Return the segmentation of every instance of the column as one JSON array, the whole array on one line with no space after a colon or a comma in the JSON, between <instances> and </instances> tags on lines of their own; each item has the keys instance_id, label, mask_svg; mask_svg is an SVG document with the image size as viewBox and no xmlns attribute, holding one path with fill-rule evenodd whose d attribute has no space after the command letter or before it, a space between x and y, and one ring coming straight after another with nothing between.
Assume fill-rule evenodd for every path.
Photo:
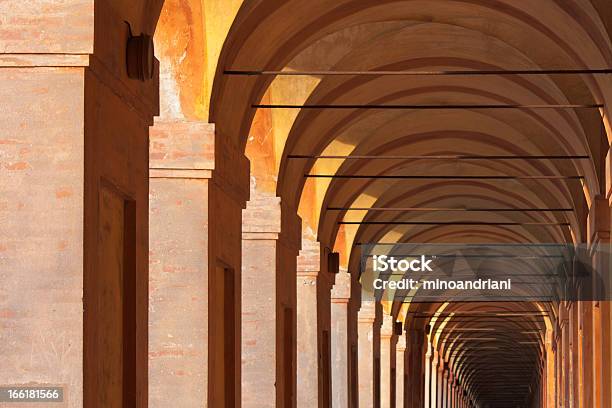
<instances>
[{"instance_id":1,"label":"column","mask_svg":"<svg viewBox=\"0 0 612 408\"><path fill-rule=\"evenodd\" d=\"M601 399L603 408L612 408L612 301L608 300L600 303L600 310L602 334L601 338L602 344L602 372L601 376L603 381L601 389L602 391ZM612 230L612 149L610 149L606 158L606 197L608 200L609 216L608 232ZM612 272L608 272L606 280L609 290L612 290ZM612 253L612 243L609 242L605 251ZM607 261L612 263L612 254Z\"/></svg>"},{"instance_id":2,"label":"column","mask_svg":"<svg viewBox=\"0 0 612 408\"><path fill-rule=\"evenodd\" d=\"M304 235L302 239L302 249L298 255L297 276L297 348L298 352L297 363L297 407L324 406L329 406L331 382L331 346L329 318L325 315L329 313L331 278L319 243Z\"/></svg>"},{"instance_id":3,"label":"column","mask_svg":"<svg viewBox=\"0 0 612 408\"><path fill-rule=\"evenodd\" d=\"M240 262L241 242L239 238L241 212L248 195L248 189L224 190L227 185L248 185L248 161L236 152L229 184L227 169L215 165L215 151L220 148L214 125L201 122L186 122L157 120L151 131L150 154L150 251L149 406L162 408L176 404L187 407L197 407L211 403L232 403L240 399Z\"/></svg>"},{"instance_id":4,"label":"column","mask_svg":"<svg viewBox=\"0 0 612 408\"><path fill-rule=\"evenodd\" d=\"M590 330L590 340L588 349L591 353L588 360L590 364L584 368L590 370L588 377L592 378L592 383L587 401L592 401L593 408L602 408L605 403L610 404L606 401L605 380L606 370L605 366L610 364L609 360L604 360L605 355L611 355L605 349L605 334L609 335L604 324L603 316L609 314L607 310L610 306L610 301L597 297L591 302L582 302L588 303L587 326ZM595 272L594 279L592 283L594 291L599 290L609 292L611 288L610 271L610 205L607 197L596 197L592 204L588 217L588 238L590 254Z\"/></svg>"},{"instance_id":5,"label":"column","mask_svg":"<svg viewBox=\"0 0 612 408\"><path fill-rule=\"evenodd\" d=\"M437 398L437 408L444 408L444 391L445 387L444 378L444 374L446 369L446 365L442 355L438 355L439 360L438 367L437 392L436 390Z\"/></svg>"},{"instance_id":6,"label":"column","mask_svg":"<svg viewBox=\"0 0 612 408\"><path fill-rule=\"evenodd\" d=\"M439 358L438 351L434 349L433 354L431 365L431 371L430 402L430 408L441 408L438 403L439 373L439 362L440 364Z\"/></svg>"},{"instance_id":7,"label":"column","mask_svg":"<svg viewBox=\"0 0 612 408\"><path fill-rule=\"evenodd\" d=\"M295 402L296 377L295 373L296 345L296 265L300 242L301 224L294 210L283 206L279 198L258 193L252 189L250 201L243 213L242 228L243 273L242 302L243 329L242 334L242 408L259 407L293 406Z\"/></svg>"},{"instance_id":8,"label":"column","mask_svg":"<svg viewBox=\"0 0 612 408\"><path fill-rule=\"evenodd\" d=\"M432 408L432 400L432 394L431 390L432 386L432 369L433 349L428 338L427 343L427 350L425 356L424 369L425 373L424 380L424 408Z\"/></svg>"},{"instance_id":9,"label":"column","mask_svg":"<svg viewBox=\"0 0 612 408\"><path fill-rule=\"evenodd\" d=\"M446 406L447 408L451 408L452 406L452 383L453 381L452 372L451 372L447 370L448 376L447 374L446 387L446 399L445 397L446 402Z\"/></svg>"},{"instance_id":10,"label":"column","mask_svg":"<svg viewBox=\"0 0 612 408\"><path fill-rule=\"evenodd\" d=\"M147 405L148 200L147 151L148 129L158 108L156 100L157 76L143 83L128 78L125 64L127 29L124 19L137 19L141 30L152 33L157 15L153 8L145 17L126 3L84 1L0 1L0 91L2 131L0 135L0 325L0 354L3 358L0 385L15 386L33 382L40 384L63 384L66 407L103 406L102 401L117 405L124 397L134 408ZM104 25L104 30L94 30L94 20Z\"/></svg>"},{"instance_id":11,"label":"column","mask_svg":"<svg viewBox=\"0 0 612 408\"><path fill-rule=\"evenodd\" d=\"M560 320L560 326L562 333L562 348L561 352L562 364L562 403L564 408L570 408L571 391L570 387L571 381L571 354L572 352L570 348L570 329L568 313L566 304L561 306Z\"/></svg>"},{"instance_id":12,"label":"column","mask_svg":"<svg viewBox=\"0 0 612 408\"><path fill-rule=\"evenodd\" d=\"M374 326L376 315L376 309L373 301L362 302L361 308L358 313L358 349L359 353L358 362L359 407L375 407L374 394Z\"/></svg>"},{"instance_id":13,"label":"column","mask_svg":"<svg viewBox=\"0 0 612 408\"><path fill-rule=\"evenodd\" d=\"M555 369L554 337L554 329L548 328L545 334L545 373L543 385L544 390L543 395L545 408L555 408L555 390L556 386Z\"/></svg>"},{"instance_id":14,"label":"column","mask_svg":"<svg viewBox=\"0 0 612 408\"><path fill-rule=\"evenodd\" d=\"M332 408L349 408L349 391L350 387L349 368L349 357L348 353L349 349L348 334L348 304L351 297L351 277L347 270L342 270L336 277L334 285L331 294L331 354Z\"/></svg>"},{"instance_id":15,"label":"column","mask_svg":"<svg viewBox=\"0 0 612 408\"><path fill-rule=\"evenodd\" d=\"M426 351L424 348L424 335L423 330L411 329L407 331L408 338L406 343L409 345L408 362L408 383L407 385L408 391L406 396L409 408L422 408L425 404L425 398L429 395L425 391L427 384L427 376L425 372L426 368L429 364L426 360Z\"/></svg>"},{"instance_id":16,"label":"column","mask_svg":"<svg viewBox=\"0 0 612 408\"><path fill-rule=\"evenodd\" d=\"M445 369L443 373L442 395L442 408L448 408L448 400L449 392L448 394L449 384L449 373L448 369Z\"/></svg>"},{"instance_id":17,"label":"column","mask_svg":"<svg viewBox=\"0 0 612 408\"><path fill-rule=\"evenodd\" d=\"M396 369L396 382L395 395L396 397L395 408L405 408L407 405L405 399L406 393L410 391L406 389L407 384L405 383L406 377L406 358L407 360L406 352L407 348L406 333L403 332L402 334L398 336L396 347L396 361L395 365Z\"/></svg>"},{"instance_id":18,"label":"column","mask_svg":"<svg viewBox=\"0 0 612 408\"><path fill-rule=\"evenodd\" d=\"M393 386L391 373L392 369L391 365L392 353L392 343L394 324L394 318L389 315L384 315L380 335L380 361L381 367L380 384L381 408L391 408L392 386Z\"/></svg>"}]
</instances>

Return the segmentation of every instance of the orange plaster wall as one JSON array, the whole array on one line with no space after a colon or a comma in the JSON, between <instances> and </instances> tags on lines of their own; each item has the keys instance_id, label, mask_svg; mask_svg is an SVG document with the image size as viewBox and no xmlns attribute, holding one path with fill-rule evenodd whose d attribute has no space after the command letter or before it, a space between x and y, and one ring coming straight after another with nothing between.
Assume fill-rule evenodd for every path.
<instances>
[{"instance_id":1,"label":"orange plaster wall","mask_svg":"<svg viewBox=\"0 0 612 408\"><path fill-rule=\"evenodd\" d=\"M257 190L261 192L272 193L276 193L276 183L275 172L276 163L274 147L274 132L272 124L272 110L259 109L256 113L249 136L246 148L246 155L249 159L251 163L251 175L255 180ZM262 98L262 104L270 103L270 97L269 92Z\"/></svg>"},{"instance_id":2,"label":"orange plaster wall","mask_svg":"<svg viewBox=\"0 0 612 408\"><path fill-rule=\"evenodd\" d=\"M207 116L207 97L206 36L204 28L204 12L200 1L166 0L160 18L155 36L156 56L160 60L162 80L162 116L175 116L178 112L181 118L191 120L205 120Z\"/></svg>"}]
</instances>

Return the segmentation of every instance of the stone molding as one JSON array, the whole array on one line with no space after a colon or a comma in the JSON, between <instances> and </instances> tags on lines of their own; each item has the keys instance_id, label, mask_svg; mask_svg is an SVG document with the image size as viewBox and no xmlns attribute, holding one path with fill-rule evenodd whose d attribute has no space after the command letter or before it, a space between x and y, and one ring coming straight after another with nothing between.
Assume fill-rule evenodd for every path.
<instances>
[{"instance_id":1,"label":"stone molding","mask_svg":"<svg viewBox=\"0 0 612 408\"><path fill-rule=\"evenodd\" d=\"M385 315L387 314L383 315L383 316L380 334L381 338L390 338L393 336L394 332L394 324L395 320L394 319L391 315Z\"/></svg>"},{"instance_id":2,"label":"stone molding","mask_svg":"<svg viewBox=\"0 0 612 408\"><path fill-rule=\"evenodd\" d=\"M153 179L157 178L174 179L210 179L218 188L244 207L249 197L248 185L249 173L249 163L245 156L228 145L218 133L213 123L193 121L167 120L156 118L154 126L150 129L150 152L149 177Z\"/></svg>"},{"instance_id":3,"label":"stone molding","mask_svg":"<svg viewBox=\"0 0 612 408\"><path fill-rule=\"evenodd\" d=\"M166 121L156 118L154 126L150 130L149 164L150 178L211 178L215 165L215 128L213 124L202 122Z\"/></svg>"},{"instance_id":4,"label":"stone molding","mask_svg":"<svg viewBox=\"0 0 612 408\"><path fill-rule=\"evenodd\" d=\"M400 352L405 352L407 349L407 342L406 335L405 333L399 336L396 344L396 350Z\"/></svg>"},{"instance_id":5,"label":"stone molding","mask_svg":"<svg viewBox=\"0 0 612 408\"><path fill-rule=\"evenodd\" d=\"M275 196L268 196L251 192L251 196L242 214L242 240L272 239L278 239L281 232L281 199Z\"/></svg>"},{"instance_id":6,"label":"stone molding","mask_svg":"<svg viewBox=\"0 0 612 408\"><path fill-rule=\"evenodd\" d=\"M382 324L380 327L380 337L383 338L391 338L393 335L393 325L395 322L395 318L394 320L393 316L387 315L383 315Z\"/></svg>"},{"instance_id":7,"label":"stone molding","mask_svg":"<svg viewBox=\"0 0 612 408\"><path fill-rule=\"evenodd\" d=\"M349 303L351 296L351 275L345 270L341 270L341 272L337 275L335 279L335 283L331 291L331 299L332 303Z\"/></svg>"},{"instance_id":8,"label":"stone molding","mask_svg":"<svg viewBox=\"0 0 612 408\"><path fill-rule=\"evenodd\" d=\"M277 240L281 241L283 245L296 251L300 251L301 241L301 219L296 213L287 207L283 206L280 198L272 195L262 194L252 190L250 195L251 199L247 203L246 207L243 211L242 228L242 240Z\"/></svg>"},{"instance_id":9,"label":"stone molding","mask_svg":"<svg viewBox=\"0 0 612 408\"><path fill-rule=\"evenodd\" d=\"M373 324L376 319L376 304L373 302L363 302L358 312L358 319L357 319L359 323L368 323Z\"/></svg>"},{"instance_id":10,"label":"stone molding","mask_svg":"<svg viewBox=\"0 0 612 408\"><path fill-rule=\"evenodd\" d=\"M302 243L297 260L297 272L298 276L318 276L322 267L321 262L321 245L319 242L306 238L302 233Z\"/></svg>"},{"instance_id":11,"label":"stone molding","mask_svg":"<svg viewBox=\"0 0 612 408\"><path fill-rule=\"evenodd\" d=\"M5 54L0 54L0 67L13 68L51 68L74 67L85 67L89 66L90 54L38 54L34 53L28 54L15 54L7 53Z\"/></svg>"}]
</instances>

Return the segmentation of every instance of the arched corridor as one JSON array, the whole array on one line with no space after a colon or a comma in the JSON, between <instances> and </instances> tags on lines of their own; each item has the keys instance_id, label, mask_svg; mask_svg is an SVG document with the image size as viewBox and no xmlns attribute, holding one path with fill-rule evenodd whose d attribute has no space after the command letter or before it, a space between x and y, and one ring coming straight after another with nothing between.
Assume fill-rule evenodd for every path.
<instances>
[{"instance_id":1,"label":"arched corridor","mask_svg":"<svg viewBox=\"0 0 612 408\"><path fill-rule=\"evenodd\" d=\"M612 184L610 107L612 103L612 13L608 0L89 0L0 1L0 7L0 163L0 327L0 387L61 386L65 407L424 408L612 408L612 357L610 277ZM514 290L426 290L425 279L478 279L514 280ZM376 272L374 256L394 256L414 265L407 273ZM377 287L411 277L422 280L417 288Z\"/></svg>"}]
</instances>

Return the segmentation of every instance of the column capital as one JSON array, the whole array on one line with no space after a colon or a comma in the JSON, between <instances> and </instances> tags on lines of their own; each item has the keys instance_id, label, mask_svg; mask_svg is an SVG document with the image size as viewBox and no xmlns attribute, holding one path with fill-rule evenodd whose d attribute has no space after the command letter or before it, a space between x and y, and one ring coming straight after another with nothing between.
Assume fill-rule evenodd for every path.
<instances>
[{"instance_id":1,"label":"column capital","mask_svg":"<svg viewBox=\"0 0 612 408\"><path fill-rule=\"evenodd\" d=\"M215 168L215 125L210 123L193 121L172 121L156 118L153 127L150 128L149 159L150 178L171 178L210 179Z\"/></svg>"},{"instance_id":2,"label":"column capital","mask_svg":"<svg viewBox=\"0 0 612 408\"><path fill-rule=\"evenodd\" d=\"M443 356L438 353L438 371L442 373L444 373L446 370L446 363L443 357Z\"/></svg>"},{"instance_id":3,"label":"column capital","mask_svg":"<svg viewBox=\"0 0 612 408\"><path fill-rule=\"evenodd\" d=\"M341 270L341 272L337 275L335 279L335 283L331 291L331 303L348 303L351 297L351 277L350 273L346 270Z\"/></svg>"},{"instance_id":4,"label":"column capital","mask_svg":"<svg viewBox=\"0 0 612 408\"><path fill-rule=\"evenodd\" d=\"M407 348L407 344L406 335L404 332L403 334L398 336L398 338L396 346L396 350L401 352L405 352Z\"/></svg>"},{"instance_id":5,"label":"column capital","mask_svg":"<svg viewBox=\"0 0 612 408\"><path fill-rule=\"evenodd\" d=\"M273 195L265 195L251 191L251 196L242 215L242 240L255 240L278 239L281 232L281 202L280 198Z\"/></svg>"},{"instance_id":6,"label":"column capital","mask_svg":"<svg viewBox=\"0 0 612 408\"><path fill-rule=\"evenodd\" d=\"M390 315L384 314L383 316L380 334L381 338L390 338L393 336L395 319Z\"/></svg>"},{"instance_id":7,"label":"column capital","mask_svg":"<svg viewBox=\"0 0 612 408\"><path fill-rule=\"evenodd\" d=\"M373 302L363 302L359 311L358 312L358 322L363 323L373 323L376 318L376 304Z\"/></svg>"},{"instance_id":8,"label":"column capital","mask_svg":"<svg viewBox=\"0 0 612 408\"><path fill-rule=\"evenodd\" d=\"M431 354L432 358L432 366L435 368L437 368L440 361L439 356L437 349L434 349L432 345L432 350Z\"/></svg>"},{"instance_id":9,"label":"column capital","mask_svg":"<svg viewBox=\"0 0 612 408\"><path fill-rule=\"evenodd\" d=\"M171 120L156 118L154 124L150 129L149 156L149 178L154 179L212 179L216 187L224 192L243 207L249 197L249 162L243 151L231 145L226 138L219 135L214 124L201 121L193 121Z\"/></svg>"},{"instance_id":10,"label":"column capital","mask_svg":"<svg viewBox=\"0 0 612 408\"><path fill-rule=\"evenodd\" d=\"M242 240L281 240L285 246L298 251L301 243L300 239L301 219L297 216L296 211L283 205L280 198L274 195L257 192L252 186L249 200L242 214Z\"/></svg>"},{"instance_id":11,"label":"column capital","mask_svg":"<svg viewBox=\"0 0 612 408\"><path fill-rule=\"evenodd\" d=\"M297 259L297 273L298 277L318 277L321 269L321 244L303 230L302 233L302 244Z\"/></svg>"}]
</instances>

